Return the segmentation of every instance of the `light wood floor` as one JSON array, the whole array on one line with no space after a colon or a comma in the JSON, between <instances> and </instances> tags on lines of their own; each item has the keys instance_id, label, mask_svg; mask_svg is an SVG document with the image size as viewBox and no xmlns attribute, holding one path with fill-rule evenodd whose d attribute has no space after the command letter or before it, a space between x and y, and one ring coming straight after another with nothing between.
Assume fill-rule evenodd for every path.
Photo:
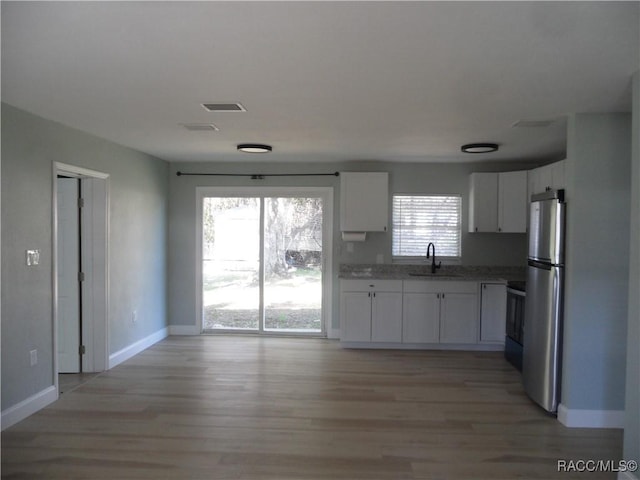
<instances>
[{"instance_id":1,"label":"light wood floor","mask_svg":"<svg viewBox=\"0 0 640 480\"><path fill-rule=\"evenodd\" d=\"M556 473L558 459L621 459L622 430L568 429L534 405L524 396L518 373L497 353L342 350L336 342L324 340L218 336L170 337L132 359L65 394L56 403L2 433L2 478L29 479L170 479L235 480L342 479L346 480L459 479L615 479L615 473Z\"/></svg>"},{"instance_id":2,"label":"light wood floor","mask_svg":"<svg viewBox=\"0 0 640 480\"><path fill-rule=\"evenodd\" d=\"M89 381L95 377L98 373L65 373L58 375L59 389L59 394L61 395L69 393L79 386Z\"/></svg>"}]
</instances>

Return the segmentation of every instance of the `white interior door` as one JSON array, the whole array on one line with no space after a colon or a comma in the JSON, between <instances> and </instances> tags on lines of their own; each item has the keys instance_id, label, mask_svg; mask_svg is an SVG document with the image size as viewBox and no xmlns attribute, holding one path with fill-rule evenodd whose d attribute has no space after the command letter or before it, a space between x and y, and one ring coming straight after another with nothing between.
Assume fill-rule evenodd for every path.
<instances>
[{"instance_id":1,"label":"white interior door","mask_svg":"<svg viewBox=\"0 0 640 480\"><path fill-rule=\"evenodd\" d=\"M80 225L78 212L79 178L57 178L57 198L58 240L57 244L58 266L58 367L59 373L80 373L80 357L79 353L80 337L80 291L78 282L80 237L79 229Z\"/></svg>"}]
</instances>

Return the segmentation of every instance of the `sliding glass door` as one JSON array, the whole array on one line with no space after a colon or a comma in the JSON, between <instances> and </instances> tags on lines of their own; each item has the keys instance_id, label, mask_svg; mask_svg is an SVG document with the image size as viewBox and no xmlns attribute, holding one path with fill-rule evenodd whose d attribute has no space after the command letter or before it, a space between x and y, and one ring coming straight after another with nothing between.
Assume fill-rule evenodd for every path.
<instances>
[{"instance_id":1,"label":"sliding glass door","mask_svg":"<svg viewBox=\"0 0 640 480\"><path fill-rule=\"evenodd\" d=\"M230 197L214 197L203 199L203 250L202 254L203 304L203 330L223 329L244 330L257 330L259 326L260 291L259 287L260 265L259 249L260 245L260 200L256 198Z\"/></svg>"},{"instance_id":2,"label":"sliding glass door","mask_svg":"<svg viewBox=\"0 0 640 480\"><path fill-rule=\"evenodd\" d=\"M237 196L215 195L215 189L202 195L201 237L202 241L202 331L207 332L234 331L239 332L305 334L317 335L325 333L323 318L324 278L323 266L324 254L325 195L302 194L255 195Z\"/></svg>"},{"instance_id":3,"label":"sliding glass door","mask_svg":"<svg viewBox=\"0 0 640 480\"><path fill-rule=\"evenodd\" d=\"M307 197L283 198L264 198L265 215L264 236L264 329L270 331L321 332L322 282L322 199Z\"/></svg>"}]
</instances>

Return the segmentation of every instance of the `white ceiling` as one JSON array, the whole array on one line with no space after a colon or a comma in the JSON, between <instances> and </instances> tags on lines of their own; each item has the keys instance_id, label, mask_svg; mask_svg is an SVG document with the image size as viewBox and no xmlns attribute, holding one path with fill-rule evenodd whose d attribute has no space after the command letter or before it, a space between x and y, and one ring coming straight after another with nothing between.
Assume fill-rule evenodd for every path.
<instances>
[{"instance_id":1,"label":"white ceiling","mask_svg":"<svg viewBox=\"0 0 640 480\"><path fill-rule=\"evenodd\" d=\"M274 146L269 161L387 160L391 161L550 160L564 156L567 113L629 111L631 102L630 77L640 66L639 2L80 2L2 2L2 100L17 107L170 161L240 161L266 158L234 151L238 142L262 142ZM461 155L461 144L485 141L500 143L500 152L488 155ZM247 113L210 113L200 106L201 102L242 102ZM219 132L189 132L181 123L215 123ZM518 120L554 120L547 128L512 128Z\"/></svg>"}]
</instances>

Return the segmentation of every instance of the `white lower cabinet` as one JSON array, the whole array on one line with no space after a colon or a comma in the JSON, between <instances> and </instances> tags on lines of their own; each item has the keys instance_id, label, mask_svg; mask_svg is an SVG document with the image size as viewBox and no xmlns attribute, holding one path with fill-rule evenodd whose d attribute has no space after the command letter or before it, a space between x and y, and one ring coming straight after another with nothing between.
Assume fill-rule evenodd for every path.
<instances>
[{"instance_id":1,"label":"white lower cabinet","mask_svg":"<svg viewBox=\"0 0 640 480\"><path fill-rule=\"evenodd\" d=\"M349 291L341 292L341 303L340 314L342 323L341 332L341 339L344 341L350 341L359 342L364 341L368 342L371 341L371 298L368 292Z\"/></svg>"},{"instance_id":2,"label":"white lower cabinet","mask_svg":"<svg viewBox=\"0 0 640 480\"><path fill-rule=\"evenodd\" d=\"M341 296L340 315L342 324L341 340L348 342L402 342L402 280L384 280L372 281L364 280L341 280Z\"/></svg>"},{"instance_id":3,"label":"white lower cabinet","mask_svg":"<svg viewBox=\"0 0 640 480\"><path fill-rule=\"evenodd\" d=\"M374 291L372 295L371 334L371 340L374 342L402 342L402 293L398 292Z\"/></svg>"},{"instance_id":4,"label":"white lower cabinet","mask_svg":"<svg viewBox=\"0 0 640 480\"><path fill-rule=\"evenodd\" d=\"M477 343L478 329L478 315L477 282L437 281L404 281L403 290L403 343L425 343L462 344Z\"/></svg>"},{"instance_id":5,"label":"white lower cabinet","mask_svg":"<svg viewBox=\"0 0 640 480\"><path fill-rule=\"evenodd\" d=\"M481 296L480 323L480 341L490 343L505 343L506 318L506 308L507 304L506 295L506 285L502 284L482 283L480 291Z\"/></svg>"},{"instance_id":6,"label":"white lower cabinet","mask_svg":"<svg viewBox=\"0 0 640 480\"><path fill-rule=\"evenodd\" d=\"M480 308L477 281L421 280L342 280L340 290L341 341L349 343L414 344L468 345L481 343L480 332ZM489 335L489 330L485 327L484 335ZM496 329L505 328L495 325Z\"/></svg>"},{"instance_id":7,"label":"white lower cabinet","mask_svg":"<svg viewBox=\"0 0 640 480\"><path fill-rule=\"evenodd\" d=\"M405 343L439 343L440 333L440 297L435 293L422 293L411 291L403 293L402 341Z\"/></svg>"},{"instance_id":8,"label":"white lower cabinet","mask_svg":"<svg viewBox=\"0 0 640 480\"><path fill-rule=\"evenodd\" d=\"M441 293L440 343L471 344L477 343L478 339L478 312L477 293ZM475 283L471 286L474 290L478 289Z\"/></svg>"}]
</instances>

